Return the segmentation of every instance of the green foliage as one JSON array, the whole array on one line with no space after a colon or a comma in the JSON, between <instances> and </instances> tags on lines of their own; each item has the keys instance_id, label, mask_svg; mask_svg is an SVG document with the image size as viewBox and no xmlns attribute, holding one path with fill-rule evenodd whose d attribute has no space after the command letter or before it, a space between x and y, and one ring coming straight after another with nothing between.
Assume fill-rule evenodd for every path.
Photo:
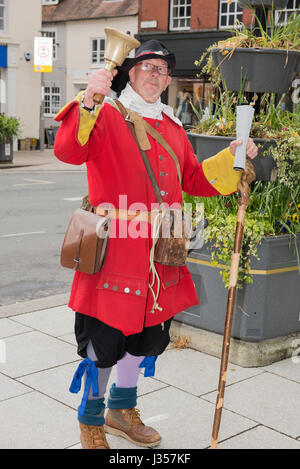
<instances>
[{"instance_id":1,"label":"green foliage","mask_svg":"<svg viewBox=\"0 0 300 469\"><path fill-rule=\"evenodd\" d=\"M9 117L5 116L7 115L0 114L0 143L5 143L10 141L13 137L17 137L19 135L20 129L20 123L18 119L17 118Z\"/></svg>"},{"instance_id":2,"label":"green foliage","mask_svg":"<svg viewBox=\"0 0 300 469\"><path fill-rule=\"evenodd\" d=\"M286 24L276 24L275 26L273 11L269 19L268 27L264 30L253 9L254 17L255 15L259 28L260 36L256 35L256 32L253 27L247 28L243 23L236 20L234 28L227 31L232 33L232 37L226 39L210 45L200 58L194 62L196 66L200 66L202 74L206 74L210 76L210 80L214 86L218 87L221 82L221 75L219 70L219 66L215 65L212 55L212 49L218 48L226 60L232 56L236 48L257 48L280 49L285 50L287 54L287 60L289 51L300 51L300 15L296 14L290 15Z\"/></svg>"},{"instance_id":3,"label":"green foliage","mask_svg":"<svg viewBox=\"0 0 300 469\"><path fill-rule=\"evenodd\" d=\"M247 283L254 282L250 273L252 258L258 259L258 248L264 236L274 236L282 234L289 234L294 238L300 231L300 205L299 201L300 197L299 186L293 192L278 180L273 182L264 182L260 181L252 183L250 199L246 215L241 253L238 277L237 288L241 288ZM220 274L226 287L228 287L229 273L234 243L236 222L238 207L238 197L236 193L229 196L203 197L194 197L184 193L184 203L204 203L204 215L210 223L203 233L210 252L212 265L221 265Z\"/></svg>"}]
</instances>

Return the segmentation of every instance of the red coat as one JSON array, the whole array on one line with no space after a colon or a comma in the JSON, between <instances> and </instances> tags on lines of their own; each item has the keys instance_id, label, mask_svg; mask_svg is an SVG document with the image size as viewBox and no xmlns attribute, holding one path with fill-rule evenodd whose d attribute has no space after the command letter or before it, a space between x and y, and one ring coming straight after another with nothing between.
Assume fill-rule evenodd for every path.
<instances>
[{"instance_id":1,"label":"red coat","mask_svg":"<svg viewBox=\"0 0 300 469\"><path fill-rule=\"evenodd\" d=\"M123 238L117 237L109 239L107 256L102 271L92 275L76 272L74 277L69 304L73 310L96 318L128 335L140 332L144 326L152 326L163 322L191 306L199 303L189 268L155 265L161 281L161 286L158 302L163 309L152 314L153 297L148 287L149 281L149 253L152 243L151 237ZM56 137L54 151L57 158L67 163L79 165L86 162L90 201L94 207L103 202L111 202L115 208L119 208L119 195L127 196L127 208L136 209L131 204L141 202L151 211L151 204L156 202L155 195L136 144L121 114L109 104L104 104L97 118L87 143L83 145L78 142L80 115L78 101L73 101L60 112L55 119L62 122ZM172 147L179 160L182 177L182 189L179 184L175 165L170 155L150 135L151 151L146 151L161 190L165 191L164 201L170 204L174 202L182 203L182 190L191 195L204 196L211 196L220 194L207 180L203 171L203 165L198 162L185 131L164 114L162 120L144 118L147 122L158 130ZM116 221L116 230L120 224L124 222ZM81 115L88 112L81 109ZM137 225L137 230L142 227Z\"/></svg>"}]
</instances>

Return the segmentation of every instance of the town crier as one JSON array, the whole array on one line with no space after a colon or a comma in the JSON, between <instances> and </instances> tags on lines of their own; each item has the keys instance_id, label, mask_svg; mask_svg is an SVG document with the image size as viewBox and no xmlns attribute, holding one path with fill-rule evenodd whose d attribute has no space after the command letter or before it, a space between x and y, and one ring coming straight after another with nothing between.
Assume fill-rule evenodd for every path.
<instances>
[{"instance_id":1,"label":"town crier","mask_svg":"<svg viewBox=\"0 0 300 469\"><path fill-rule=\"evenodd\" d=\"M104 266L98 273L88 274L76 271L68 305L75 313L75 332L78 345L78 353L83 359L75 374L70 388L71 392L79 392L82 375L85 381L84 393L78 412L82 448L109 448L104 432L125 437L136 445L150 447L158 445L162 438L156 430L143 424L137 408L137 383L141 368L145 368L144 376L154 376L155 360L169 345L169 331L172 318L178 313L199 302L188 267L165 266L151 260L152 237L149 223L146 219L137 223L133 235L124 231L124 219L115 219L116 235L109 238ZM159 187L163 203L182 205L182 191L195 196L227 195L236 191L241 172L233 170L234 153L240 141L232 141L229 147L201 163L198 162L180 120L175 116L171 107L162 103L160 96L170 83L175 66L175 57L161 42L151 40L138 47L134 58L127 58L122 66L112 73L104 69L96 71L90 78L87 88L57 114L56 120L62 122L56 137L54 151L57 158L64 162L77 165L86 164L87 170L89 201L94 208L109 203L122 213L141 204L149 214L157 199L143 162L140 151L116 102L108 95L111 88L117 93L119 102L128 113L137 116L136 136L148 143L146 152ZM148 124L164 138L178 158L181 183L174 160L163 145L146 130ZM104 396L111 370L116 364L116 379L109 392L106 416ZM257 156L257 146L249 139L246 150L249 158ZM106 95L103 105L94 105L94 94Z\"/></svg>"}]
</instances>

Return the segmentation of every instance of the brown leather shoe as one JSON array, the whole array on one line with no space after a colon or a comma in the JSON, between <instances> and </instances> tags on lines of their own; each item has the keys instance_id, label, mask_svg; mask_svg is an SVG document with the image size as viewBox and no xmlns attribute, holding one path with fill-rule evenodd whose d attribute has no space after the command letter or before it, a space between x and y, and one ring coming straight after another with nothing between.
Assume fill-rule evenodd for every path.
<instances>
[{"instance_id":1,"label":"brown leather shoe","mask_svg":"<svg viewBox=\"0 0 300 469\"><path fill-rule=\"evenodd\" d=\"M80 438L81 444L83 449L110 449L108 444L106 438L105 432L103 426L91 426L83 424L84 423L79 422L80 429L81 433Z\"/></svg>"},{"instance_id":2,"label":"brown leather shoe","mask_svg":"<svg viewBox=\"0 0 300 469\"><path fill-rule=\"evenodd\" d=\"M144 425L140 418L138 409L134 408L130 408L128 409L108 409L108 411L105 420L104 430L108 433L126 438L133 443L139 446L150 447L158 445L161 441L161 437L159 433L151 427Z\"/></svg>"}]
</instances>

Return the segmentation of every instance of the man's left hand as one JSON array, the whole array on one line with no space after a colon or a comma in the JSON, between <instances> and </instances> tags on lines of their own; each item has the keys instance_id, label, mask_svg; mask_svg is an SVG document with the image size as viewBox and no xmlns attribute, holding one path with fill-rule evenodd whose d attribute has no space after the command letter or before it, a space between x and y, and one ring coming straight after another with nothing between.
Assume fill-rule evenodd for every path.
<instances>
[{"instance_id":1,"label":"man's left hand","mask_svg":"<svg viewBox=\"0 0 300 469\"><path fill-rule=\"evenodd\" d=\"M249 138L246 147L246 157L247 155L250 159L254 159L257 155L258 153L258 148L254 142L252 138ZM229 148L230 151L235 157L236 147L242 144L242 141L240 140L235 140L230 143Z\"/></svg>"}]
</instances>

